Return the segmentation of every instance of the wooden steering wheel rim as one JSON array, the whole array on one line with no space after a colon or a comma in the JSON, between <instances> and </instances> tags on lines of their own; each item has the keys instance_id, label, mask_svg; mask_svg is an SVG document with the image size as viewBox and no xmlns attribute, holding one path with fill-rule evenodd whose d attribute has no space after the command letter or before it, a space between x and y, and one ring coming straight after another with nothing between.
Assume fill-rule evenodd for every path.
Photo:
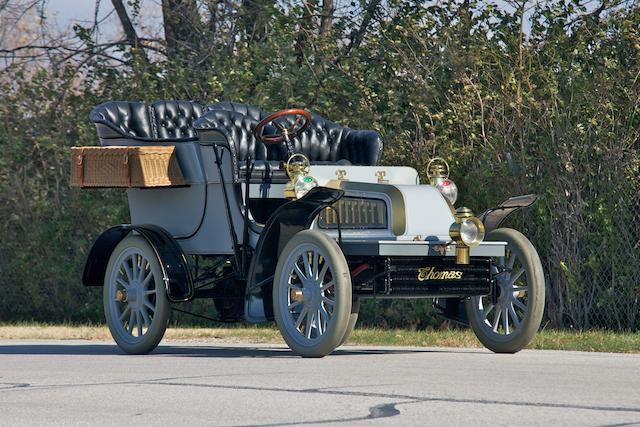
<instances>
[{"instance_id":1,"label":"wooden steering wheel rim","mask_svg":"<svg viewBox=\"0 0 640 427\"><path fill-rule=\"evenodd\" d=\"M281 117L289 115L302 115L305 119L305 123L301 128L293 133L287 136L292 139L298 136L310 127L312 118L310 113L302 109L285 109L271 114L259 122L254 129L254 137L266 145L276 144L285 141L285 134L281 133L278 135L262 135L263 128L274 120Z\"/></svg>"}]
</instances>

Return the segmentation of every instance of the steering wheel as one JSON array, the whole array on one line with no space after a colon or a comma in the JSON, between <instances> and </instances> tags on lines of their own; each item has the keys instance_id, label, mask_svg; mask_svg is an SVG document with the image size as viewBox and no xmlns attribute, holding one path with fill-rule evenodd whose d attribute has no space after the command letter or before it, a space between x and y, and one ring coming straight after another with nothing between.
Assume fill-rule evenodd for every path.
<instances>
[{"instance_id":1,"label":"steering wheel","mask_svg":"<svg viewBox=\"0 0 640 427\"><path fill-rule=\"evenodd\" d=\"M298 136L310 127L312 118L310 113L302 109L285 109L272 114L260 121L256 126L253 133L256 139L266 145L277 144L286 141L288 147L292 139ZM264 127L271 122L277 128L277 133L270 135L263 135ZM290 116L294 118L293 124L289 126L289 121L281 118Z\"/></svg>"}]
</instances>

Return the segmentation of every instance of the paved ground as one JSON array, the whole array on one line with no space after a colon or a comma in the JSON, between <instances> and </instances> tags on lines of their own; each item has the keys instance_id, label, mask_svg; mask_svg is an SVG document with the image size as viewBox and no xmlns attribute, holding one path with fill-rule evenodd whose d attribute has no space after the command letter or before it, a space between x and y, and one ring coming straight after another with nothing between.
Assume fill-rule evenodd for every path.
<instances>
[{"instance_id":1,"label":"paved ground","mask_svg":"<svg viewBox=\"0 0 640 427\"><path fill-rule=\"evenodd\" d=\"M163 345L154 354L147 356L123 356L113 344L77 341L34 342L0 341L0 425L190 425L296 425L300 424L409 425L520 425L640 426L640 355L626 355L549 351L524 351L515 355L495 355L483 350L347 347L324 359L304 359L293 357L286 348L279 346L180 344Z\"/></svg>"}]
</instances>

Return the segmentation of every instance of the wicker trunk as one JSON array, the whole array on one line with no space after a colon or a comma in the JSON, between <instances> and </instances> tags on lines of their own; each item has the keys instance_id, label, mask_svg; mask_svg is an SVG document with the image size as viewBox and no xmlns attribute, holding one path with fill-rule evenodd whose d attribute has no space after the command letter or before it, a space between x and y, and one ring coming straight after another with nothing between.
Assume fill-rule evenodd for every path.
<instances>
[{"instance_id":1,"label":"wicker trunk","mask_svg":"<svg viewBox=\"0 0 640 427\"><path fill-rule=\"evenodd\" d=\"M174 146L129 146L95 147L72 147L71 187L91 187L95 188L122 187L126 188L133 187L140 188L178 186L184 186L186 183L177 160Z\"/></svg>"}]
</instances>

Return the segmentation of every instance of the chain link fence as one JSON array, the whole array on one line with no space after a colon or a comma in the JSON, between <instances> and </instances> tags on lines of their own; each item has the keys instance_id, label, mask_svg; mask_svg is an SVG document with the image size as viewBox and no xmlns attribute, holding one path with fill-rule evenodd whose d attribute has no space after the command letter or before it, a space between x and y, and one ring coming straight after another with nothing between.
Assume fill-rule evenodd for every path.
<instances>
[{"instance_id":1,"label":"chain link fence","mask_svg":"<svg viewBox=\"0 0 640 427\"><path fill-rule=\"evenodd\" d=\"M636 172L618 184L612 179L603 179L601 189L589 192L591 197L582 204L588 211L576 209L562 222L552 222L549 227L550 232L550 243L541 254L547 276L547 320L553 327L584 329L604 329L620 331L640 331L640 178Z\"/></svg>"}]
</instances>

